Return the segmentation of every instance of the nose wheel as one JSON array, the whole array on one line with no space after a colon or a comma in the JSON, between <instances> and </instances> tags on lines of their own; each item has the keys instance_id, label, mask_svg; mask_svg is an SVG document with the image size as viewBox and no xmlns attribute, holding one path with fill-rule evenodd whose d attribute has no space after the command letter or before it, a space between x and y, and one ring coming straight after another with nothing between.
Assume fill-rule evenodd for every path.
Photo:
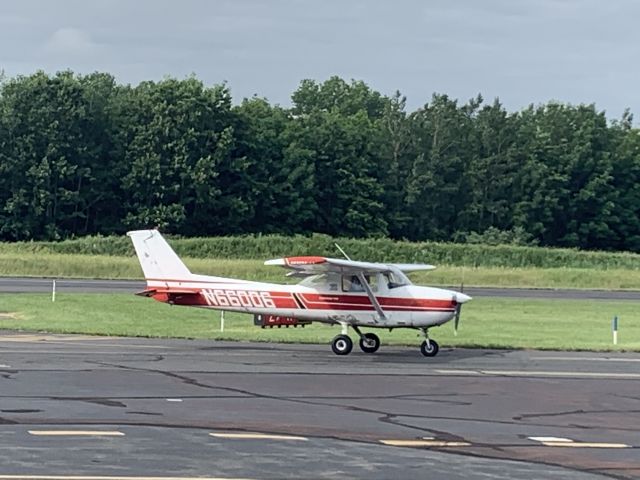
<instances>
[{"instance_id":1,"label":"nose wheel","mask_svg":"<svg viewBox=\"0 0 640 480\"><path fill-rule=\"evenodd\" d=\"M422 343L420 347L421 352L424 356L429 357L433 357L437 355L439 351L439 347L438 343L434 340L430 339L428 333L428 329L423 328L419 330L421 330L422 334L425 339Z\"/></svg>"},{"instance_id":2,"label":"nose wheel","mask_svg":"<svg viewBox=\"0 0 640 480\"><path fill-rule=\"evenodd\" d=\"M434 340L429 339L422 342L420 349L423 355L427 357L431 357L436 356L439 350L439 344Z\"/></svg>"}]
</instances>

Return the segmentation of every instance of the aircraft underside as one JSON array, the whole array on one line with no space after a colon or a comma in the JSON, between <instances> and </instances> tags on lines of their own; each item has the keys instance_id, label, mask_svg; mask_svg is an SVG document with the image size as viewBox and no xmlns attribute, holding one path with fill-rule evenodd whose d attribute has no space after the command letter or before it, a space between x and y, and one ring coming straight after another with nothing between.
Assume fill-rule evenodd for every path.
<instances>
[{"instance_id":1,"label":"aircraft underside","mask_svg":"<svg viewBox=\"0 0 640 480\"><path fill-rule=\"evenodd\" d=\"M359 336L359 346L364 353L375 353L379 348L381 343L379 336L371 332L363 333L359 327L388 329L409 328L420 330L423 334L424 340L421 345L421 352L428 357L434 356L438 353L439 347L436 341L428 337L428 328L441 325L453 319L455 315L455 307L435 308L431 311L406 309L402 311L386 310L386 319L381 319L373 307L360 306L358 310L341 310L310 308L300 309L282 308L259 308L252 306L212 305L203 295L158 293L152 296L158 301L175 305L194 306L215 310L276 317L329 324L342 326L342 332L333 339L331 345L333 352L338 355L347 355L353 350L353 342L348 333L348 329L352 328Z\"/></svg>"}]
</instances>

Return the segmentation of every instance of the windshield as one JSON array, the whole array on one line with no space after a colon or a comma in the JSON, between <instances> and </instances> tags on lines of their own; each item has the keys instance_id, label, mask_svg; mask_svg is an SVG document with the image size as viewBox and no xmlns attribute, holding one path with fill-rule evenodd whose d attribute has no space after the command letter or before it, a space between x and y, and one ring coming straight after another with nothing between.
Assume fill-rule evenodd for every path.
<instances>
[{"instance_id":1,"label":"windshield","mask_svg":"<svg viewBox=\"0 0 640 480\"><path fill-rule=\"evenodd\" d=\"M391 289L407 285L411 285L411 282L405 274L398 269L393 269L383 274L385 279L387 283L387 288Z\"/></svg>"}]
</instances>

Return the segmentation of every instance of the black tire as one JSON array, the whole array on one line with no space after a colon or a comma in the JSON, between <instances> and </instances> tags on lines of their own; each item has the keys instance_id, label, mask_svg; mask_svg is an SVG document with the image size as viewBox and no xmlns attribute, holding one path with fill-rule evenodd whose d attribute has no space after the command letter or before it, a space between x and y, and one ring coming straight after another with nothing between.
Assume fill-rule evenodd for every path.
<instances>
[{"instance_id":1,"label":"black tire","mask_svg":"<svg viewBox=\"0 0 640 480\"><path fill-rule=\"evenodd\" d=\"M365 353L375 353L379 349L380 345L380 339L376 334L372 333L364 333L360 339L359 344L361 350Z\"/></svg>"},{"instance_id":2,"label":"black tire","mask_svg":"<svg viewBox=\"0 0 640 480\"><path fill-rule=\"evenodd\" d=\"M337 335L332 341L331 347L333 352L337 355L348 355L351 351L353 347L353 343L351 339L348 335Z\"/></svg>"},{"instance_id":3,"label":"black tire","mask_svg":"<svg viewBox=\"0 0 640 480\"><path fill-rule=\"evenodd\" d=\"M427 357L433 357L437 355L439 350L439 344L434 340L429 339L429 342L425 341L422 343L420 348L423 355Z\"/></svg>"}]
</instances>

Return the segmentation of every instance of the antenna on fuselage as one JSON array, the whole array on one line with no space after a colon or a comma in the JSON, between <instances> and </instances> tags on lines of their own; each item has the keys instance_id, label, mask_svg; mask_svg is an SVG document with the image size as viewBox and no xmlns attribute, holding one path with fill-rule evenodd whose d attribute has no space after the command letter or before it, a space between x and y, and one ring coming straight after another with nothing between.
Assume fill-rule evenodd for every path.
<instances>
[{"instance_id":1,"label":"antenna on fuselage","mask_svg":"<svg viewBox=\"0 0 640 480\"><path fill-rule=\"evenodd\" d=\"M334 244L336 247L342 254L345 258L347 260L351 261L351 259L346 253L339 245L340 244L335 243Z\"/></svg>"}]
</instances>

